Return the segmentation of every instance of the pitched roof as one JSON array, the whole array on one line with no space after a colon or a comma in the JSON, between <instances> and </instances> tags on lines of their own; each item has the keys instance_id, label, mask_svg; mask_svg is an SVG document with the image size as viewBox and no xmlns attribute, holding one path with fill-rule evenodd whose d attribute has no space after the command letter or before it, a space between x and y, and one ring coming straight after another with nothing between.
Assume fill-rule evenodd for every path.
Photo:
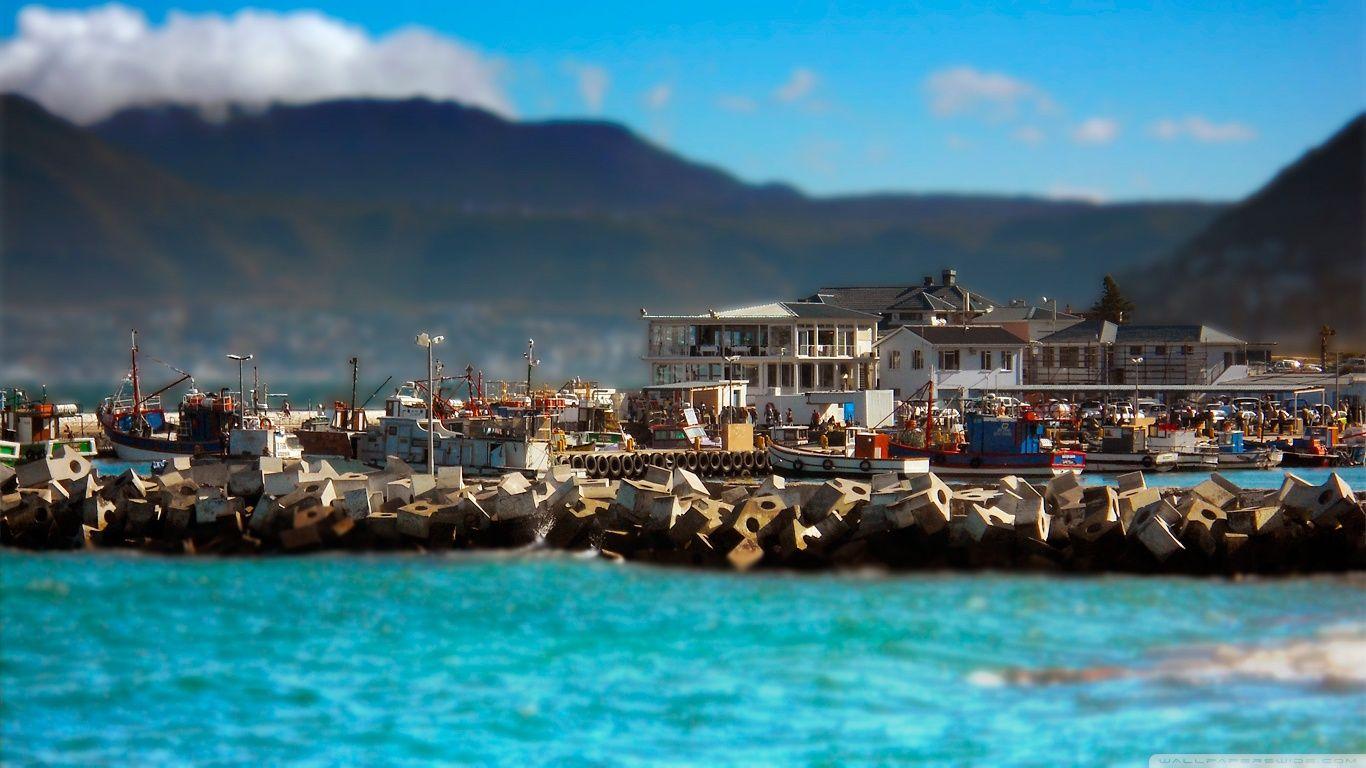
<instances>
[{"instance_id":1,"label":"pitched roof","mask_svg":"<svg viewBox=\"0 0 1366 768\"><path fill-rule=\"evenodd\" d=\"M1117 343L1209 343L1242 344L1244 340L1205 325L1124 325L1119 327L1116 339Z\"/></svg>"},{"instance_id":2,"label":"pitched roof","mask_svg":"<svg viewBox=\"0 0 1366 768\"><path fill-rule=\"evenodd\" d=\"M1092 342L1111 343L1115 342L1117 326L1112 322L1100 320L1086 320L1040 338L1039 342L1045 344L1059 344Z\"/></svg>"},{"instance_id":3,"label":"pitched roof","mask_svg":"<svg viewBox=\"0 0 1366 768\"><path fill-rule=\"evenodd\" d=\"M1000 326L976 325L913 326L905 325L878 340L880 344L902 331L917 335L934 345L985 346L1022 346L1028 341Z\"/></svg>"},{"instance_id":4,"label":"pitched roof","mask_svg":"<svg viewBox=\"0 0 1366 768\"><path fill-rule=\"evenodd\" d=\"M807 300L818 300L866 312L879 313L896 310L922 310L943 311L963 308L966 296L970 295L973 308L982 308L998 306L998 302L975 292L971 292L956 283L952 285L933 284L929 285L920 284L905 286L850 286L821 288Z\"/></svg>"},{"instance_id":5,"label":"pitched roof","mask_svg":"<svg viewBox=\"0 0 1366 768\"><path fill-rule=\"evenodd\" d=\"M766 303L722 310L713 310L703 313L676 315L643 315L648 318L671 319L721 319L753 320L795 318L806 319L838 319L856 321L877 322L878 316L819 301L776 301Z\"/></svg>"},{"instance_id":6,"label":"pitched roof","mask_svg":"<svg viewBox=\"0 0 1366 768\"><path fill-rule=\"evenodd\" d=\"M1040 343L1049 344L1083 343L1090 342L1129 344L1207 343L1242 344L1243 340L1219 330L1203 325L1116 325L1107 321L1088 320L1063 329L1039 339Z\"/></svg>"}]
</instances>

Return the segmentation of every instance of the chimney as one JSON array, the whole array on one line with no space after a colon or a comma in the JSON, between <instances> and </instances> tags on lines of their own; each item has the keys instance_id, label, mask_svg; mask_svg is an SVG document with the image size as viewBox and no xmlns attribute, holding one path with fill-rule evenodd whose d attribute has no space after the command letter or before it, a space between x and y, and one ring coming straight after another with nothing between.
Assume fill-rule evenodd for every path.
<instances>
[{"instance_id":1,"label":"chimney","mask_svg":"<svg viewBox=\"0 0 1366 768\"><path fill-rule=\"evenodd\" d=\"M952 268L947 268L942 271L942 277L943 285L948 286L952 286L956 284L956 270Z\"/></svg>"},{"instance_id":2,"label":"chimney","mask_svg":"<svg viewBox=\"0 0 1366 768\"><path fill-rule=\"evenodd\" d=\"M923 279L923 286L928 288L933 286L934 282L932 276L926 275Z\"/></svg>"}]
</instances>

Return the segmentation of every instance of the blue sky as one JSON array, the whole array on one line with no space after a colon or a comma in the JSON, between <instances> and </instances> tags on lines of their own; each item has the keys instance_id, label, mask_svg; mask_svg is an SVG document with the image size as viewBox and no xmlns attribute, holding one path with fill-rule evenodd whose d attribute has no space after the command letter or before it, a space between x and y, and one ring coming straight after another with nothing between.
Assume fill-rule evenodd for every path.
<instances>
[{"instance_id":1,"label":"blue sky","mask_svg":"<svg viewBox=\"0 0 1366 768\"><path fill-rule=\"evenodd\" d=\"M986 6L934 3L907 7L759 2L564 4L538 2L447 4L348 1L322 4L258 3L251 7L287 11L313 9L381 38L413 24L457 40L488 63L501 103L520 119L591 116L624 122L653 140L692 158L722 166L749 180L787 180L817 194L887 190L1015 192L1118 200L1180 197L1228 199L1245 195L1366 106L1366 26L1361 3L1242 3L1237 11L1119 3ZM155 28L169 12L234 14L240 6L210 0L138 4ZM15 16L0 18L0 38L17 35Z\"/></svg>"}]
</instances>

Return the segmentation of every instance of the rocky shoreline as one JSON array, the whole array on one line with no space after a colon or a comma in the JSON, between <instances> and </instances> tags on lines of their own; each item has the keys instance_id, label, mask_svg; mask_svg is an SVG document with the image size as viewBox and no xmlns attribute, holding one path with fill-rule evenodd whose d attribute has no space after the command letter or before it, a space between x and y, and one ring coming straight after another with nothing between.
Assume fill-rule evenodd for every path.
<instances>
[{"instance_id":1,"label":"rocky shoreline","mask_svg":"<svg viewBox=\"0 0 1366 768\"><path fill-rule=\"evenodd\" d=\"M129 472L101 478L84 458L69 454L0 473L0 544L26 550L125 549L184 555L294 554L322 551L432 551L537 547L594 553L603 558L695 567L813 569L877 566L895 569L975 569L1172 574L1282 574L1360 570L1366 567L1366 504L1337 474L1315 486L1287 473L1279 490L1243 490L1218 474L1188 490L1150 488L1141 472L1120 476L1117 486L1082 487L1070 473L1038 486L1010 476L990 485L952 488L934 475L877 475L867 482L836 478L817 485L793 484L776 475L745 483L705 481L686 469L648 468L639 480L590 479L564 465L534 480L514 472L497 478L465 478L458 468L440 468L433 477L392 458L382 470L338 460L177 461L153 477Z\"/></svg>"}]
</instances>

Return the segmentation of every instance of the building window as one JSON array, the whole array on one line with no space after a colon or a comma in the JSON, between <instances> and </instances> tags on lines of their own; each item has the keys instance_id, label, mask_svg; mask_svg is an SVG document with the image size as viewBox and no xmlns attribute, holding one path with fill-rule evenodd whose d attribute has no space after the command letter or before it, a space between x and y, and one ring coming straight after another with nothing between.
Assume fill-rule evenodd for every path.
<instances>
[{"instance_id":1,"label":"building window","mask_svg":"<svg viewBox=\"0 0 1366 768\"><path fill-rule=\"evenodd\" d=\"M1079 349L1076 347L1065 347L1060 349L1059 354L1059 366L1065 368L1075 368L1079 366Z\"/></svg>"},{"instance_id":2,"label":"building window","mask_svg":"<svg viewBox=\"0 0 1366 768\"><path fill-rule=\"evenodd\" d=\"M1007 351L1003 351L1001 354L1001 369L1005 371L1013 371L1013 354Z\"/></svg>"},{"instance_id":3,"label":"building window","mask_svg":"<svg viewBox=\"0 0 1366 768\"><path fill-rule=\"evenodd\" d=\"M1133 356L1139 356L1143 354L1143 346L1129 346L1129 354Z\"/></svg>"},{"instance_id":4,"label":"building window","mask_svg":"<svg viewBox=\"0 0 1366 768\"><path fill-rule=\"evenodd\" d=\"M992 352L984 350L980 354L980 370L993 370L992 359Z\"/></svg>"},{"instance_id":5,"label":"building window","mask_svg":"<svg viewBox=\"0 0 1366 768\"><path fill-rule=\"evenodd\" d=\"M924 366L924 358L922 350L917 349L912 351L912 368L916 370L921 370Z\"/></svg>"},{"instance_id":6,"label":"building window","mask_svg":"<svg viewBox=\"0 0 1366 768\"><path fill-rule=\"evenodd\" d=\"M1085 360L1085 368L1089 370L1094 370L1097 366L1097 348L1089 346L1085 348L1084 358Z\"/></svg>"},{"instance_id":7,"label":"building window","mask_svg":"<svg viewBox=\"0 0 1366 768\"><path fill-rule=\"evenodd\" d=\"M939 363L938 367L942 370L959 370L959 350L943 350L939 352Z\"/></svg>"},{"instance_id":8,"label":"building window","mask_svg":"<svg viewBox=\"0 0 1366 768\"><path fill-rule=\"evenodd\" d=\"M1154 348L1154 354L1162 356L1167 354L1167 347L1163 345L1159 345Z\"/></svg>"},{"instance_id":9,"label":"building window","mask_svg":"<svg viewBox=\"0 0 1366 768\"><path fill-rule=\"evenodd\" d=\"M889 367L892 370L898 370L900 367L900 359L901 355L899 350L892 350L890 354Z\"/></svg>"},{"instance_id":10,"label":"building window","mask_svg":"<svg viewBox=\"0 0 1366 768\"><path fill-rule=\"evenodd\" d=\"M1042 367L1050 367L1050 368L1054 366L1054 347L1043 347L1042 354Z\"/></svg>"}]
</instances>

